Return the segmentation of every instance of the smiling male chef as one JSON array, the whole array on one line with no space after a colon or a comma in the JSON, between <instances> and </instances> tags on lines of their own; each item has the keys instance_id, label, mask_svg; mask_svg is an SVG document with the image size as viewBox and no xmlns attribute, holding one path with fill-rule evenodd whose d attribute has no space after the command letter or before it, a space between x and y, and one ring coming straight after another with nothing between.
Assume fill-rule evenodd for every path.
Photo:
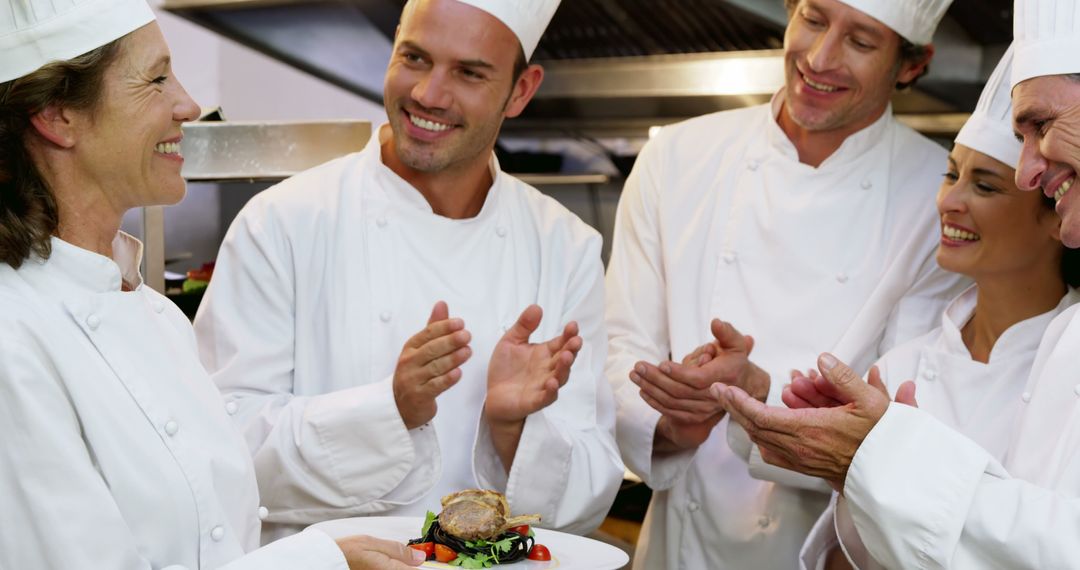
<instances>
[{"instance_id":1,"label":"smiling male chef","mask_svg":"<svg viewBox=\"0 0 1080 570\"><path fill-rule=\"evenodd\" d=\"M735 388L716 389L720 399L776 464L830 478L842 491L855 528L871 556L887 568L997 568L1024 569L1076 568L1080 559L1080 383L1076 356L1080 353L1080 305L1059 314L1045 332L1021 398L1021 412L1003 465L981 446L914 407L888 402L888 397L863 382L833 355L822 355L818 363L830 385L847 405L835 408L790 410L764 406ZM1014 14L1014 56L1012 78L1013 126L1023 145L1015 177L1020 190L1039 191L1055 199L1064 245L1080 248L1080 195L1074 187L1080 167L1080 50L1080 0L1016 0ZM812 440L800 437L809 430L816 434Z\"/></svg>"},{"instance_id":2,"label":"smiling male chef","mask_svg":"<svg viewBox=\"0 0 1080 570\"><path fill-rule=\"evenodd\" d=\"M961 278L940 272L933 257L938 239L935 197L947 151L893 119L890 95L923 75L933 54L932 35L951 0L789 0L790 19L785 36L785 86L768 105L707 115L663 129L643 150L621 196L607 281L610 343L607 373L617 395L619 444L625 462L655 490L635 558L635 569L701 569L794 568L804 537L828 500L824 483L767 468L739 429L731 429L707 387L717 380L739 385L759 400L777 402L790 369L809 366L822 349L832 349L864 368L895 344L928 331L947 300L962 290ZM754 334L753 340L738 334L733 326ZM758 479L778 478L783 484Z\"/></svg>"},{"instance_id":3,"label":"smiling male chef","mask_svg":"<svg viewBox=\"0 0 1080 570\"><path fill-rule=\"evenodd\" d=\"M581 533L596 528L612 502L623 473L614 438L614 403L603 370L606 348L599 235L555 201L501 171L492 151L503 120L520 114L543 79L542 67L527 64L559 0L410 0L403 11L385 81L385 105L390 123L378 129L365 149L296 176L256 196L236 218L221 249L214 278L196 320L200 352L245 433L253 455L273 537L325 519L373 514L422 516L450 492L479 487L505 491L514 513L542 515L542 526Z\"/></svg>"}]
</instances>

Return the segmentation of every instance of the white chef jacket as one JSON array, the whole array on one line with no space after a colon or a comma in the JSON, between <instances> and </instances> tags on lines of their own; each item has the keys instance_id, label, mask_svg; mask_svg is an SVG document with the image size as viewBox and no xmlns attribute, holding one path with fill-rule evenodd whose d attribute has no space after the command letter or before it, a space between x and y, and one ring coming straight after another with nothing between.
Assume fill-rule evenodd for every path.
<instances>
[{"instance_id":1,"label":"white chef jacket","mask_svg":"<svg viewBox=\"0 0 1080 570\"><path fill-rule=\"evenodd\" d=\"M345 559L331 537L314 530L245 555L259 545L260 513L254 471L243 440L229 422L222 399L199 362L190 323L172 303L143 284L138 272L142 245L122 232L113 243L115 261L53 238L51 258L27 260L18 271L0 263L0 453L0 508L5 522L0 537L0 569L54 568L135 569L163 568L348 569ZM121 279L135 290L121 293Z\"/></svg>"},{"instance_id":2,"label":"white chef jacket","mask_svg":"<svg viewBox=\"0 0 1080 570\"><path fill-rule=\"evenodd\" d=\"M1080 294L1071 288L1054 309L1012 325L997 340L986 364L973 360L961 337L961 330L974 315L978 291L974 286L950 304L942 317L942 326L928 334L908 342L890 351L877 364L891 396L903 381L914 380L919 407L946 425L971 439L998 461L1004 461L1022 404L1022 395L1043 333L1054 318L1080 300ZM803 570L820 568L828 552L840 543L858 568L865 570L882 567L869 557L855 530L844 497L834 498L834 502L817 521L800 555Z\"/></svg>"},{"instance_id":3,"label":"white chef jacket","mask_svg":"<svg viewBox=\"0 0 1080 570\"><path fill-rule=\"evenodd\" d=\"M820 352L830 350L863 371L889 347L932 329L946 302L964 289L961 278L938 269L934 256L938 233L934 197L946 159L945 150L894 120L889 109L879 120L851 137L817 169L799 162L796 149L776 123L781 97L767 105L712 114L665 128L642 150L620 200L607 280L610 345L607 372L617 395L619 444L625 463L655 491L635 557L635 569L792 568L809 529L826 505L829 494L756 480L726 442L726 417L698 450L653 457L653 437L659 414L645 403L627 376L636 361L678 360L710 338L709 322L717 316L756 338L753 360L782 385L791 369L812 366ZM780 389L770 391L769 403L779 403Z\"/></svg>"},{"instance_id":4,"label":"white chef jacket","mask_svg":"<svg viewBox=\"0 0 1080 570\"><path fill-rule=\"evenodd\" d=\"M921 410L893 403L857 451L845 482L845 494L856 530L871 555L889 568L995 568L1024 569L1075 568L1080 558L1080 453L1080 375L1077 371L1077 355L1080 351L1080 305L1075 305L1058 316L1046 330L1021 397L1022 411L1003 465L979 445Z\"/></svg>"},{"instance_id":5,"label":"white chef jacket","mask_svg":"<svg viewBox=\"0 0 1080 570\"><path fill-rule=\"evenodd\" d=\"M420 193L381 162L380 143L391 132L384 126L364 150L300 174L256 196L237 217L223 242L212 281L195 324L202 358L229 401L240 406L237 416L254 456L261 491L277 536L318 521L367 514L417 515L440 510L439 498L450 492L478 486L506 492L514 513L540 513L544 526L584 534L602 522L624 474L614 439L614 402L602 372L606 351L599 235L555 201L501 171L492 158L493 184L477 217L456 221L436 215ZM531 302L546 311L533 343L557 336L571 319L579 323L584 344L556 403L527 418L509 477L479 419L486 392L487 365L496 342ZM404 342L423 328L437 300L443 300L472 334L473 357L462 367L462 380L438 397L438 413L431 424L408 431L397 410L392 391L393 372Z\"/></svg>"}]
</instances>

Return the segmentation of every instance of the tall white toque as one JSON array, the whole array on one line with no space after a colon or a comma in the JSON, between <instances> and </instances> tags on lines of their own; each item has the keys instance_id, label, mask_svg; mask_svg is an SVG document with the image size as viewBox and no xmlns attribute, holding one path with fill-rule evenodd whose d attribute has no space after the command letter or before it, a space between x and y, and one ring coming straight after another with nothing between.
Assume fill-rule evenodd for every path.
<instances>
[{"instance_id":1,"label":"tall white toque","mask_svg":"<svg viewBox=\"0 0 1080 570\"><path fill-rule=\"evenodd\" d=\"M52 61L72 59L109 43L153 21L155 16L145 0L5 0L0 10L0 82L6 82L27 75Z\"/></svg>"},{"instance_id":2,"label":"tall white toque","mask_svg":"<svg viewBox=\"0 0 1080 570\"><path fill-rule=\"evenodd\" d=\"M926 45L931 43L937 27L953 0L840 0L846 4L876 19L889 27L905 39L916 45Z\"/></svg>"},{"instance_id":3,"label":"tall white toque","mask_svg":"<svg viewBox=\"0 0 1080 570\"><path fill-rule=\"evenodd\" d=\"M956 137L955 142L987 155L1015 169L1019 161L1022 145L1015 137L1012 124L1011 108L1011 89L1010 80L1015 47L1010 46L991 75L970 118L964 125Z\"/></svg>"},{"instance_id":4,"label":"tall white toque","mask_svg":"<svg viewBox=\"0 0 1080 570\"><path fill-rule=\"evenodd\" d=\"M456 0L462 3L470 5L485 11L502 21L518 38L520 42L527 60L531 58L544 32L551 20L559 5L561 0Z\"/></svg>"},{"instance_id":5,"label":"tall white toque","mask_svg":"<svg viewBox=\"0 0 1080 570\"><path fill-rule=\"evenodd\" d=\"M1041 76L1080 73L1080 0L1016 0L1014 7L1014 43L1015 51L1011 82L1012 87L1025 80Z\"/></svg>"}]
</instances>

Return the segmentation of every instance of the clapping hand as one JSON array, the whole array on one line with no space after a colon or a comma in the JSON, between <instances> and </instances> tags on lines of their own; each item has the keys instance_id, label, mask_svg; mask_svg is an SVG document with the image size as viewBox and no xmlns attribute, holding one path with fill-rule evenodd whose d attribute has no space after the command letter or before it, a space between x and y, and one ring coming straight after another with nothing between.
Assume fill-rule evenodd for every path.
<instances>
[{"instance_id":1,"label":"clapping hand","mask_svg":"<svg viewBox=\"0 0 1080 570\"><path fill-rule=\"evenodd\" d=\"M426 327L407 341L399 357L393 380L393 391L396 405L407 428L411 430L432 420L437 412L436 398L459 381L462 374L460 367L470 358L472 352L469 346L471 335L465 328L462 319L451 319L445 302L439 301L434 307Z\"/></svg>"}]
</instances>

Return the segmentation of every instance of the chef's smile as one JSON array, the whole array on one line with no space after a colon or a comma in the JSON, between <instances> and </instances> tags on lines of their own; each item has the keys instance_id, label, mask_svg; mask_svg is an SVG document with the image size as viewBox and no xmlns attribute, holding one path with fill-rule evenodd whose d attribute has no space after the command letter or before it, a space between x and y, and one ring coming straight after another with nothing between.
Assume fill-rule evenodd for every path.
<instances>
[{"instance_id":1,"label":"chef's smile","mask_svg":"<svg viewBox=\"0 0 1080 570\"><path fill-rule=\"evenodd\" d=\"M942 223L942 244L947 246L954 247L968 245L977 242L981 239L979 234L967 228L948 223Z\"/></svg>"},{"instance_id":2,"label":"chef's smile","mask_svg":"<svg viewBox=\"0 0 1080 570\"><path fill-rule=\"evenodd\" d=\"M1064 179L1057 184L1052 183L1045 188L1044 192L1048 197L1052 197L1056 203L1060 203L1064 197L1069 191L1077 178L1074 172L1070 176L1064 177Z\"/></svg>"},{"instance_id":3,"label":"chef's smile","mask_svg":"<svg viewBox=\"0 0 1080 570\"><path fill-rule=\"evenodd\" d=\"M427 140L438 137L455 129L458 125L441 120L430 118L426 118L405 109L402 110L408 121L411 133Z\"/></svg>"},{"instance_id":4,"label":"chef's smile","mask_svg":"<svg viewBox=\"0 0 1080 570\"><path fill-rule=\"evenodd\" d=\"M806 86L807 86L812 90L821 93L831 94L845 89L844 88L821 81L816 81L800 71L800 76Z\"/></svg>"},{"instance_id":5,"label":"chef's smile","mask_svg":"<svg viewBox=\"0 0 1080 570\"><path fill-rule=\"evenodd\" d=\"M155 154L171 160L183 161L183 158L181 150L181 144L182 136L157 143L154 148Z\"/></svg>"}]
</instances>

